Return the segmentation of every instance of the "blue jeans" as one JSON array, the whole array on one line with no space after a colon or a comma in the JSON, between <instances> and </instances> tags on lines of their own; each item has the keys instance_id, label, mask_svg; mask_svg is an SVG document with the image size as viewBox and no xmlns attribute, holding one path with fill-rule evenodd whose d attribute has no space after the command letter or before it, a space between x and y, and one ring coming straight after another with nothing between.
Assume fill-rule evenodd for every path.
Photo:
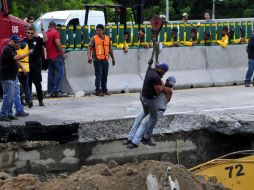
<instances>
[{"instance_id":1,"label":"blue jeans","mask_svg":"<svg viewBox=\"0 0 254 190\"><path fill-rule=\"evenodd\" d=\"M64 77L64 60L63 56L59 55L56 59L49 61L48 68L48 93L59 92L61 91L61 83Z\"/></svg>"},{"instance_id":2,"label":"blue jeans","mask_svg":"<svg viewBox=\"0 0 254 190\"><path fill-rule=\"evenodd\" d=\"M246 74L245 81L247 83L251 83L251 79L253 74L254 68L254 59L249 59L248 64L248 69Z\"/></svg>"},{"instance_id":3,"label":"blue jeans","mask_svg":"<svg viewBox=\"0 0 254 190\"><path fill-rule=\"evenodd\" d=\"M5 80L1 81L1 82L3 90L3 101L1 109L1 115L5 117L7 117L12 114L13 99L14 93L14 80Z\"/></svg>"},{"instance_id":4,"label":"blue jeans","mask_svg":"<svg viewBox=\"0 0 254 190\"><path fill-rule=\"evenodd\" d=\"M18 78L16 78L16 80L14 82L14 90L13 103L16 110L16 113L24 113L24 108L21 102L20 93L20 84ZM12 111L11 112L12 114Z\"/></svg>"},{"instance_id":5,"label":"blue jeans","mask_svg":"<svg viewBox=\"0 0 254 190\"><path fill-rule=\"evenodd\" d=\"M139 144L139 143L143 136L144 132L142 134L137 134L137 132L140 127L142 121L146 116L143 111L135 118L135 119L134 123L128 135L128 140L131 141L135 138L134 137L135 135L137 139L140 135L141 137L141 139L137 142L133 144ZM140 131L138 132L140 133Z\"/></svg>"},{"instance_id":6,"label":"blue jeans","mask_svg":"<svg viewBox=\"0 0 254 190\"><path fill-rule=\"evenodd\" d=\"M105 61L94 61L95 77L95 87L96 87L95 91L98 92L102 91L103 92L107 92L107 80L108 74L109 64L107 60L103 60Z\"/></svg>"},{"instance_id":7,"label":"blue jeans","mask_svg":"<svg viewBox=\"0 0 254 190\"><path fill-rule=\"evenodd\" d=\"M156 103L155 99L147 99L141 96L141 100L143 107L144 114L147 115L149 114L149 117L146 129L145 128L144 137L146 139L151 139L153 131L153 127L154 128L156 123L158 119L157 109L156 107Z\"/></svg>"},{"instance_id":8,"label":"blue jeans","mask_svg":"<svg viewBox=\"0 0 254 190\"><path fill-rule=\"evenodd\" d=\"M136 123L136 118L134 123L134 124L128 136L128 140L133 141L131 142L137 145L139 144L145 133L147 129L148 124L150 117L150 115L148 115L146 116L145 117L144 112L142 112L137 118L138 118L137 121L143 116L144 116L140 123L138 124L140 125L135 125ZM157 111L157 115L158 119L162 117L164 112L160 111Z\"/></svg>"}]
</instances>

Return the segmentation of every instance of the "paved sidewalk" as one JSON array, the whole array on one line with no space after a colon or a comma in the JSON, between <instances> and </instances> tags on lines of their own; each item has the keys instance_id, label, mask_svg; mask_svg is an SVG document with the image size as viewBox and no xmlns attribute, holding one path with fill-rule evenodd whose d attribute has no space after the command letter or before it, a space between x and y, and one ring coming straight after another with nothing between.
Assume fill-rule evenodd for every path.
<instances>
[{"instance_id":1,"label":"paved sidewalk","mask_svg":"<svg viewBox=\"0 0 254 190\"><path fill-rule=\"evenodd\" d=\"M38 121L44 125L56 125L69 124L75 122L82 122L117 119L124 118L131 118L136 116L142 109L139 99L139 93L131 93L127 94L114 94L110 96L100 97L94 96L59 98L55 98L45 99L46 107L38 107L38 100L34 100L34 105L31 109L27 108L25 110L31 114L27 117L11 122L1 122L1 125L25 125L25 121ZM167 109L166 114L186 114L191 113L214 112L242 112L251 114L254 113L254 87L247 88L243 86L233 86L231 87L221 87L203 88L193 89L175 90L172 100Z\"/></svg>"}]
</instances>

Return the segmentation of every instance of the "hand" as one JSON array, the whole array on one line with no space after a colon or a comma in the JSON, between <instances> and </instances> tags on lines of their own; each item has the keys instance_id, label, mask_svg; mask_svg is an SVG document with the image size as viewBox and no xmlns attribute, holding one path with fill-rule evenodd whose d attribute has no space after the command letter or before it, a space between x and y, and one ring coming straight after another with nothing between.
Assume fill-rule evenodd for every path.
<instances>
[{"instance_id":1,"label":"hand","mask_svg":"<svg viewBox=\"0 0 254 190\"><path fill-rule=\"evenodd\" d=\"M112 58L112 63L113 67L115 64L115 60L116 59Z\"/></svg>"},{"instance_id":2,"label":"hand","mask_svg":"<svg viewBox=\"0 0 254 190\"><path fill-rule=\"evenodd\" d=\"M68 58L68 56L69 55L65 54L63 56L64 59Z\"/></svg>"},{"instance_id":3,"label":"hand","mask_svg":"<svg viewBox=\"0 0 254 190\"><path fill-rule=\"evenodd\" d=\"M128 52L128 47L124 47L123 49L125 54L126 53Z\"/></svg>"},{"instance_id":4,"label":"hand","mask_svg":"<svg viewBox=\"0 0 254 190\"><path fill-rule=\"evenodd\" d=\"M88 56L88 63L91 64L92 62L92 56Z\"/></svg>"},{"instance_id":5,"label":"hand","mask_svg":"<svg viewBox=\"0 0 254 190\"><path fill-rule=\"evenodd\" d=\"M21 67L22 73L23 71L26 76L27 73L24 67L22 65Z\"/></svg>"},{"instance_id":6,"label":"hand","mask_svg":"<svg viewBox=\"0 0 254 190\"><path fill-rule=\"evenodd\" d=\"M34 49L30 49L28 52L29 55L33 53Z\"/></svg>"}]
</instances>

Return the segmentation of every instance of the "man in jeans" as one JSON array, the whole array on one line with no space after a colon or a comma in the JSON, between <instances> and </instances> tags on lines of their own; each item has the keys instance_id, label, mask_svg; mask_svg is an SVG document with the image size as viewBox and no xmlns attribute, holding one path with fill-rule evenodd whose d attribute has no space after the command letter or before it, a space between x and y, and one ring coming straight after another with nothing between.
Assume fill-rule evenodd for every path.
<instances>
[{"instance_id":1,"label":"man in jeans","mask_svg":"<svg viewBox=\"0 0 254 190\"><path fill-rule=\"evenodd\" d=\"M254 67L254 30L252 30L252 36L250 36L247 48L248 58L249 59L248 64L248 68L245 79L245 85L246 87L250 87L252 75L253 75ZM253 84L254 86L254 81Z\"/></svg>"},{"instance_id":2,"label":"man in jeans","mask_svg":"<svg viewBox=\"0 0 254 190\"><path fill-rule=\"evenodd\" d=\"M99 96L110 95L107 88L107 81L109 65L108 61L109 59L109 54L111 57L113 66L115 65L115 61L112 49L111 50L110 38L106 35L104 33L104 27L101 23L96 26L96 35L94 35L90 41L88 50L87 54L88 56L88 63L91 64L93 59L94 64L95 74L95 82L96 90L95 88L96 94L94 95Z\"/></svg>"},{"instance_id":3,"label":"man in jeans","mask_svg":"<svg viewBox=\"0 0 254 190\"><path fill-rule=\"evenodd\" d=\"M157 109L156 104L156 99L158 95L162 92L163 88L161 79L163 76L168 70L168 65L164 63L160 64L155 64L155 68L151 68L151 65L149 65L146 73L144 82L140 98L143 108L143 113L136 117L132 129L136 128L137 129L140 125L143 119L149 114L149 118L143 138L144 145L145 144L146 144L150 146L154 146L157 144L151 139L152 135L153 129L158 119ZM127 148L135 148L139 145L133 143L129 138L124 144L129 144Z\"/></svg>"},{"instance_id":4,"label":"man in jeans","mask_svg":"<svg viewBox=\"0 0 254 190\"><path fill-rule=\"evenodd\" d=\"M169 76L163 86L163 90L156 98L156 103L157 115L158 119L163 117L164 112L166 111L167 105L170 101L173 94L173 86L175 85L176 81L175 77L173 76ZM147 115L142 121L139 126L135 123L134 124L130 131L128 136L128 140L123 143L124 145L128 145L127 147L131 149L133 148L137 148L139 144L143 137L143 136L147 129L147 125L149 120L150 115ZM144 116L144 112L141 112L137 118L140 118ZM139 122L139 119L134 120L138 122Z\"/></svg>"},{"instance_id":5,"label":"man in jeans","mask_svg":"<svg viewBox=\"0 0 254 190\"><path fill-rule=\"evenodd\" d=\"M1 55L0 70L0 80L3 87L3 101L1 109L0 120L3 121L10 121L12 120L14 116L13 117L12 109L16 83L15 82L17 79L17 70L19 65L18 61L30 55L33 51L34 50L29 50L28 53L21 55L17 55L16 50L20 48L20 40L18 36L16 35L12 35L9 42L4 48Z\"/></svg>"},{"instance_id":6,"label":"man in jeans","mask_svg":"<svg viewBox=\"0 0 254 190\"><path fill-rule=\"evenodd\" d=\"M48 94L49 94L53 97L57 97L62 96L61 90L60 88L64 75L64 52L62 49L60 39L60 35L56 28L56 23L53 21L51 21L48 27L49 29L46 34L47 34L46 45L47 57L49 61L48 68Z\"/></svg>"}]
</instances>

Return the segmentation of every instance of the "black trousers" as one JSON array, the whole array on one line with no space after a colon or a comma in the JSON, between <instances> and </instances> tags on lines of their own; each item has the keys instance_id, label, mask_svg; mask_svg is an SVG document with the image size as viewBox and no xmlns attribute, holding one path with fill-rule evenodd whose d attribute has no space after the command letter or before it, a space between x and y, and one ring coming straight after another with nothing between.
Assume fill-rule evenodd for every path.
<instances>
[{"instance_id":1,"label":"black trousers","mask_svg":"<svg viewBox=\"0 0 254 190\"><path fill-rule=\"evenodd\" d=\"M37 95L37 99L40 101L44 100L43 99L43 95L41 81L42 81L41 68L42 67L41 64L41 59L37 59L37 60L30 62L29 61L30 71L29 76L29 80L28 84L32 92L32 82L35 86Z\"/></svg>"}]
</instances>

